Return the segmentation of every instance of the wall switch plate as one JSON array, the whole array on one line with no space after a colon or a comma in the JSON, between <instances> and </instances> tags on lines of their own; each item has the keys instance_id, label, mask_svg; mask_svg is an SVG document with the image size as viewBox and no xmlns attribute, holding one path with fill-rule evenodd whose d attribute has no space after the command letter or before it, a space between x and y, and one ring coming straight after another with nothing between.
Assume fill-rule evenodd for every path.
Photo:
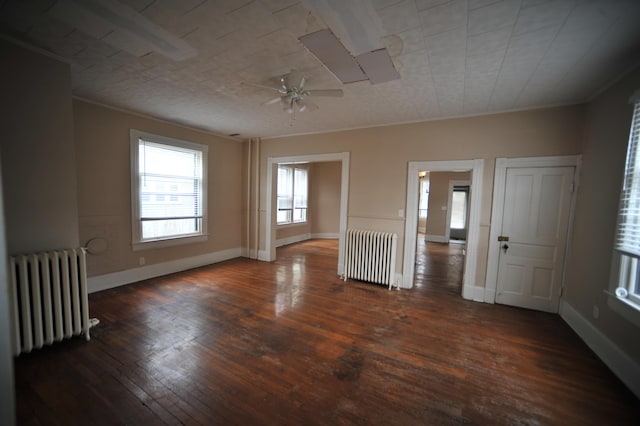
<instances>
[{"instance_id":1,"label":"wall switch plate","mask_svg":"<svg viewBox=\"0 0 640 426\"><path fill-rule=\"evenodd\" d=\"M404 216L404 209L398 209L398 217L403 218Z\"/></svg>"}]
</instances>

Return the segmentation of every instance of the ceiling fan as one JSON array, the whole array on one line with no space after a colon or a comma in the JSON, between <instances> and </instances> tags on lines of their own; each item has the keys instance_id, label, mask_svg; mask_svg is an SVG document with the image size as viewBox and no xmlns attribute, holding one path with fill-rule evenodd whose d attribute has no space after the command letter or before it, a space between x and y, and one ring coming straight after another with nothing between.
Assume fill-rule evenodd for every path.
<instances>
[{"instance_id":1,"label":"ceiling fan","mask_svg":"<svg viewBox=\"0 0 640 426\"><path fill-rule=\"evenodd\" d=\"M297 111L302 112L306 110L313 110L318 109L317 105L307 99L310 97L342 97L344 92L340 89L309 89L305 88L305 77L300 71L293 69L288 73L279 78L282 87L274 87L250 84L253 86L277 92L280 95L263 103L263 105L270 105L280 103L284 110L291 114Z\"/></svg>"}]
</instances>

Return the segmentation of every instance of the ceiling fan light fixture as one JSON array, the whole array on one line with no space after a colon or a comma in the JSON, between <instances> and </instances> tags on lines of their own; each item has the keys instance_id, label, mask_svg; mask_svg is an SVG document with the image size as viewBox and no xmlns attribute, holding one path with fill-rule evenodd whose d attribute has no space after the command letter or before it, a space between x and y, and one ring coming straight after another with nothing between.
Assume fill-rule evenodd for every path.
<instances>
[{"instance_id":1,"label":"ceiling fan light fixture","mask_svg":"<svg viewBox=\"0 0 640 426\"><path fill-rule=\"evenodd\" d=\"M304 112L307 108L306 104L305 103L302 99L296 99L295 102L298 107L299 112Z\"/></svg>"},{"instance_id":2,"label":"ceiling fan light fixture","mask_svg":"<svg viewBox=\"0 0 640 426\"><path fill-rule=\"evenodd\" d=\"M280 77L281 88L272 87L255 84L245 83L246 85L277 92L280 96L273 98L262 103L262 105L271 105L277 103L281 103L282 109L290 114L294 114L296 111L300 112L317 110L318 106L309 100L310 97L342 97L344 92L340 89L305 89L304 87L306 80L301 72L294 69L291 72Z\"/></svg>"}]
</instances>

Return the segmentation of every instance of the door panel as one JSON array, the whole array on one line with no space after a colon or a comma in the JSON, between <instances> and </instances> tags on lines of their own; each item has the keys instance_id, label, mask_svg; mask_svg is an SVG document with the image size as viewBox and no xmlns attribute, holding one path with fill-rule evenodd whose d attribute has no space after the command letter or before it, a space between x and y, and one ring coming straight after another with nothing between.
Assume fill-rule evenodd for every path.
<instances>
[{"instance_id":1,"label":"door panel","mask_svg":"<svg viewBox=\"0 0 640 426\"><path fill-rule=\"evenodd\" d=\"M543 167L539 168L508 168L506 175L505 197L501 235L510 239L502 244L499 259L496 302L511 305L550 312L558 312L558 307L565 250L574 171L574 167Z\"/></svg>"}]
</instances>

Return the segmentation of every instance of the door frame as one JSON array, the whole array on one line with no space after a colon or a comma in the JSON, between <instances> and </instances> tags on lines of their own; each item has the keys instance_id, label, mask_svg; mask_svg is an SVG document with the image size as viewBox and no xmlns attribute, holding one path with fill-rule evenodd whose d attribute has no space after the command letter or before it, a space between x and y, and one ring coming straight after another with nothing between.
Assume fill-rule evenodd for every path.
<instances>
[{"instance_id":1,"label":"door frame","mask_svg":"<svg viewBox=\"0 0 640 426\"><path fill-rule=\"evenodd\" d=\"M565 248L565 254L561 279L561 288L564 288L566 268L569 255L569 248L573 230L573 222L577 189L579 185L580 170L582 162L582 155L572 155L568 156L527 157L517 158L497 158L495 165L491 226L490 230L484 300L487 303L495 303L498 277L500 244L498 240L502 227L505 194L506 188L506 176L508 168L547 167L574 167L574 186L570 203L567 234Z\"/></svg>"},{"instance_id":2,"label":"door frame","mask_svg":"<svg viewBox=\"0 0 640 426\"><path fill-rule=\"evenodd\" d=\"M478 294L476 289L483 290L475 284L478 259L478 245L480 230L480 211L483 187L483 177L484 159L475 159L473 160L426 161L409 161L407 179L407 199L405 224L403 273L402 288L412 288L414 283L417 236L419 183L418 174L421 171L437 172L444 171L471 171L471 189L469 223L467 242L467 253L465 257L465 266L462 287L462 298L482 301L482 293Z\"/></svg>"},{"instance_id":3,"label":"door frame","mask_svg":"<svg viewBox=\"0 0 640 426\"><path fill-rule=\"evenodd\" d=\"M267 157L266 197L265 226L265 251L260 255L259 260L272 261L276 260L276 240L275 236L276 226L276 216L274 212L276 205L277 190L275 186L277 173L276 169L278 164L285 163L291 164L300 163L333 162L341 162L341 187L339 221L339 232L338 275L343 274L344 264L344 256L345 238L347 223L347 211L349 184L350 152L317 154L281 157Z\"/></svg>"}]
</instances>

